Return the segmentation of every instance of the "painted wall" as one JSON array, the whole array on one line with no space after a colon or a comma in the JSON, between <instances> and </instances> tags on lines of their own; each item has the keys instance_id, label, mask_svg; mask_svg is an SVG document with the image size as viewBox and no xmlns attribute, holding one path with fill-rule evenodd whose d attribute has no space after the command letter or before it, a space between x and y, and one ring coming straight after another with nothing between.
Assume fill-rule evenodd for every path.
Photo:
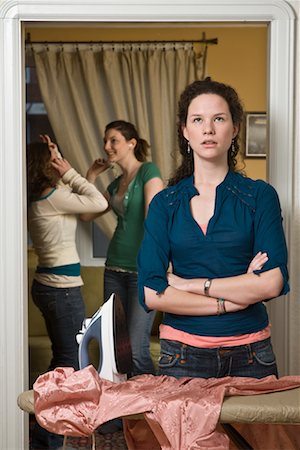
<instances>
[{"instance_id":1,"label":"painted wall","mask_svg":"<svg viewBox=\"0 0 300 450\"><path fill-rule=\"evenodd\" d=\"M223 26L212 24L208 26L202 26L198 24L193 24L188 27L179 24L175 27L170 28L168 24L153 24L139 28L137 24L135 28L116 25L103 24L98 26L92 25L87 28L82 26L74 27L69 25L64 27L53 26L41 27L37 26L27 27L25 32L30 34L31 41L60 41L131 40L199 40L204 32L206 39L218 38L218 44L209 46L208 50L206 74L217 80L233 85L237 90L244 104L245 111L254 112L265 112L267 101L266 95L267 89L267 63L268 31L267 25L251 26L227 24ZM258 158L246 158L245 163L245 171L249 177L266 179L266 160Z\"/></svg>"}]
</instances>

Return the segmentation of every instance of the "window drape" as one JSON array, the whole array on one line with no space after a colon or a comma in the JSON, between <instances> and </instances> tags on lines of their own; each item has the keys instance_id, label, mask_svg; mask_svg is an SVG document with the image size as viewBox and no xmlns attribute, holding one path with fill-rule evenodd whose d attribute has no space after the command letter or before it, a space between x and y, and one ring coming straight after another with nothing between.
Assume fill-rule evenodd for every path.
<instances>
[{"instance_id":1,"label":"window drape","mask_svg":"<svg viewBox=\"0 0 300 450\"><path fill-rule=\"evenodd\" d=\"M147 140L151 146L151 154L149 158L158 165L165 180L169 178L178 163L178 157L174 156L177 138L176 123L177 104L180 94L187 84L204 76L205 47L195 52L192 43L176 43L90 44L32 44L26 50L33 53L41 93L49 119L57 141L64 155L78 171L84 175L94 159L105 156L103 149L103 136L105 125L113 120L121 119L129 121L135 124L141 137ZM113 213L108 213L96 221L105 234L110 238L115 226L115 219ZM116 168L99 176L97 181L99 189L103 192L108 184L118 173Z\"/></svg>"}]
</instances>

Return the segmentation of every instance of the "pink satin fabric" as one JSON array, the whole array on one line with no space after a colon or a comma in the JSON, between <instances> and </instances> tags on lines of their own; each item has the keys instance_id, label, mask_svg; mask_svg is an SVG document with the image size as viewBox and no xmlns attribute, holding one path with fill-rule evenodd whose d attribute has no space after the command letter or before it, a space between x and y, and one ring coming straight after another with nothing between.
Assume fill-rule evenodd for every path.
<instances>
[{"instance_id":1,"label":"pink satin fabric","mask_svg":"<svg viewBox=\"0 0 300 450\"><path fill-rule=\"evenodd\" d=\"M160 448L164 450L189 450L202 449L225 450L229 448L228 436L216 429L224 396L243 395L250 395L285 390L300 386L300 377L289 376L278 379L272 376L258 380L251 378L229 377L219 379L177 378L163 376L141 375L119 384L114 383L100 378L93 366L89 366L76 372L71 368L59 368L41 375L34 384L35 414L40 425L49 431L68 436L88 436L103 423L114 418L143 413L155 438L152 443L148 442L147 450ZM134 442L134 434L128 433L128 445L130 449L140 449ZM127 423L127 430L131 427Z\"/></svg>"}]
</instances>

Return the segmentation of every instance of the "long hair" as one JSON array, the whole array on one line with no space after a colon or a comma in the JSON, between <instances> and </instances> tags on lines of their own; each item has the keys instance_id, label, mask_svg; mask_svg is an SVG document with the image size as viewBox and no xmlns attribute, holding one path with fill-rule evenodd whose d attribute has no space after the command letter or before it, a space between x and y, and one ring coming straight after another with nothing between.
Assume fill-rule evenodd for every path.
<instances>
[{"instance_id":1,"label":"long hair","mask_svg":"<svg viewBox=\"0 0 300 450\"><path fill-rule=\"evenodd\" d=\"M141 138L140 137L135 127L132 123L121 120L116 120L106 125L105 132L111 129L114 129L118 131L122 134L126 141L133 139L137 140L136 141L136 145L134 149L134 153L137 160L141 162L147 161L146 160L150 146L146 140Z\"/></svg>"},{"instance_id":2,"label":"long hair","mask_svg":"<svg viewBox=\"0 0 300 450\"><path fill-rule=\"evenodd\" d=\"M202 94L215 94L220 96L227 102L231 115L233 123L239 129L244 117L244 113L242 105L237 93L231 86L212 80L209 76L203 80L198 80L188 85L182 93L179 100L178 107L178 114L177 133L179 149L182 159L181 165L178 167L173 176L169 181L168 185L173 185L177 183L182 179L191 175L194 171L194 162L192 152L188 152L188 142L184 137L182 129L186 124L189 106L193 99ZM229 170L233 171L237 171L237 155L239 151L239 131L237 135L233 140L233 144L228 150L228 158L227 158Z\"/></svg>"},{"instance_id":3,"label":"long hair","mask_svg":"<svg viewBox=\"0 0 300 450\"><path fill-rule=\"evenodd\" d=\"M52 157L48 147L48 144L40 142L34 142L27 145L27 194L28 204L39 199L41 197L41 193L48 187L55 187L57 183L57 176L51 164L50 158Z\"/></svg>"}]
</instances>

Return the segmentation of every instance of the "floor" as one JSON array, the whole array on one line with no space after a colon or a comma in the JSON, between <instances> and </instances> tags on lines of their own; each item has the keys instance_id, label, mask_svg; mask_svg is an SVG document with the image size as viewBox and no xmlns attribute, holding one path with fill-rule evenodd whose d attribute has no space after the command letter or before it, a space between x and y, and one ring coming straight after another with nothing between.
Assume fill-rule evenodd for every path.
<instances>
[{"instance_id":1,"label":"floor","mask_svg":"<svg viewBox=\"0 0 300 450\"><path fill-rule=\"evenodd\" d=\"M128 450L122 431L120 431L113 433L109 433L105 435L102 435L96 432L95 434L96 446L96 450ZM89 437L68 437L66 445L74 448L80 450L92 450L92 439ZM30 416L30 432L33 427L35 420L33 416Z\"/></svg>"},{"instance_id":2,"label":"floor","mask_svg":"<svg viewBox=\"0 0 300 450\"><path fill-rule=\"evenodd\" d=\"M300 450L300 426L296 425L275 425L253 424L249 425L241 424L233 424L234 426L255 450ZM95 434L96 440L96 450L128 450L122 431L117 431L119 432L102 435L96 432ZM67 446L70 446L80 450L91 450L92 446L92 442L91 438L79 437L68 437L67 442ZM239 450L231 441L229 450ZM30 429L32 429L35 419L31 416L30 423Z\"/></svg>"}]
</instances>

